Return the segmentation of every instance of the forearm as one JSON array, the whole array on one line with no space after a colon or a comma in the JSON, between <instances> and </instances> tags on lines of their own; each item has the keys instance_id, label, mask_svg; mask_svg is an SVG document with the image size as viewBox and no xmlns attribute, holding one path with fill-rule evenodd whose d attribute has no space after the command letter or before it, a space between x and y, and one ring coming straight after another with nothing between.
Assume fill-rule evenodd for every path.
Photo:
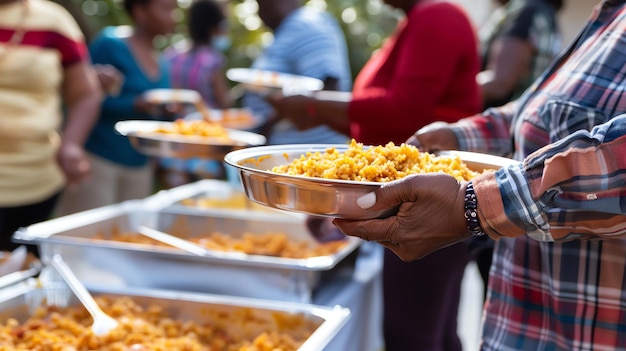
<instances>
[{"instance_id":1,"label":"forearm","mask_svg":"<svg viewBox=\"0 0 626 351\"><path fill-rule=\"evenodd\" d=\"M614 238L626 235L626 207L620 201L626 194L626 177L623 173L626 166L626 117L620 117L595 128L592 132L580 131L557 143L549 145L531 155L521 164L478 177L474 182L480 210L479 212L483 228L492 238L513 237L526 234L539 241L560 241L589 238Z\"/></svg>"},{"instance_id":2,"label":"forearm","mask_svg":"<svg viewBox=\"0 0 626 351\"><path fill-rule=\"evenodd\" d=\"M65 144L70 143L82 146L85 142L91 131L93 126L97 121L100 104L100 95L97 93L90 93L85 95L68 106L66 120L63 130L63 143Z\"/></svg>"},{"instance_id":3,"label":"forearm","mask_svg":"<svg viewBox=\"0 0 626 351\"><path fill-rule=\"evenodd\" d=\"M64 103L66 110L66 118L63 129L63 145L74 145L82 147L90 133L92 128L98 117L102 94L95 72L91 69L87 63L81 62L64 69L63 95Z\"/></svg>"},{"instance_id":4,"label":"forearm","mask_svg":"<svg viewBox=\"0 0 626 351\"><path fill-rule=\"evenodd\" d=\"M514 82L511 82L510 79L502 79L496 76L494 71L489 70L478 73L477 81L480 88L481 96L483 102L483 106L499 106L499 103L510 99L511 93L515 86Z\"/></svg>"},{"instance_id":5,"label":"forearm","mask_svg":"<svg viewBox=\"0 0 626 351\"><path fill-rule=\"evenodd\" d=\"M325 99L324 100L318 99L310 99L306 107L306 112L309 117L320 122L321 123L326 125L343 134L349 134L350 130L350 122L348 116L348 103L344 101Z\"/></svg>"},{"instance_id":6,"label":"forearm","mask_svg":"<svg viewBox=\"0 0 626 351\"><path fill-rule=\"evenodd\" d=\"M211 84L214 94L215 100L217 107L221 109L225 109L231 107L233 103L233 100L226 82L224 74L220 70L214 73L212 79Z\"/></svg>"},{"instance_id":7,"label":"forearm","mask_svg":"<svg viewBox=\"0 0 626 351\"><path fill-rule=\"evenodd\" d=\"M516 37L504 36L494 41L490 46L490 53L485 70L477 75L477 79L481 92L484 106L498 106L508 101L515 90L518 82L528 75L528 70L531 65L533 53L535 50L529 42Z\"/></svg>"}]
</instances>

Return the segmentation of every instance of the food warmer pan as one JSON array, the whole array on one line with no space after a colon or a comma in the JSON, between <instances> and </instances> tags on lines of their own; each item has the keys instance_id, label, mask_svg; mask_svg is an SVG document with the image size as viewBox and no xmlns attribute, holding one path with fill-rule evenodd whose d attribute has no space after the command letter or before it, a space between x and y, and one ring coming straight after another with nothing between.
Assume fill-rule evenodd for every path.
<instances>
[{"instance_id":1,"label":"food warmer pan","mask_svg":"<svg viewBox=\"0 0 626 351\"><path fill-rule=\"evenodd\" d=\"M168 289L303 302L309 302L322 274L330 275L338 264L359 246L361 239L349 237L341 248L330 255L298 259L215 251L215 255L199 256L171 247L122 242L110 240L115 233L135 232L142 226L167 232L178 226L185 228L175 234L191 237L214 231L236 235L243 232L264 233L271 231L280 231L295 240L312 240L305 223L299 218L264 216L245 211L193 214L156 209L142 200L134 200L58 218L20 229L12 236L15 242L39 245L43 260L59 253L81 279L96 286L102 283L103 277L111 284L149 288Z\"/></svg>"},{"instance_id":2,"label":"food warmer pan","mask_svg":"<svg viewBox=\"0 0 626 351\"><path fill-rule=\"evenodd\" d=\"M186 184L170 189L160 191L144 200L152 207L186 213L194 214L217 214L222 213L229 214L235 211L249 214L252 218L274 218L278 220L284 219L289 222L307 219L305 214L281 210L256 203L248 198L242 189L236 188L227 181L211 179L203 179L198 181Z\"/></svg>"},{"instance_id":3,"label":"food warmer pan","mask_svg":"<svg viewBox=\"0 0 626 351\"><path fill-rule=\"evenodd\" d=\"M235 340L251 339L262 331L276 331L304 341L296 350L301 351L322 351L349 319L350 311L340 306L325 307L308 304L265 300L162 290L127 288L113 288L89 289L94 296L106 296L112 299L125 297L144 307L158 305L169 318L192 322L202 325L208 323L222 328ZM22 322L33 316L40 307L55 306L61 308L81 305L63 281L47 281L42 284L39 280L31 279L0 290L0 321L5 324L9 318ZM240 316L245 316L246 321L239 324L231 322L241 320ZM286 320L293 320L301 323L280 323ZM306 334L309 337L298 337Z\"/></svg>"}]
</instances>

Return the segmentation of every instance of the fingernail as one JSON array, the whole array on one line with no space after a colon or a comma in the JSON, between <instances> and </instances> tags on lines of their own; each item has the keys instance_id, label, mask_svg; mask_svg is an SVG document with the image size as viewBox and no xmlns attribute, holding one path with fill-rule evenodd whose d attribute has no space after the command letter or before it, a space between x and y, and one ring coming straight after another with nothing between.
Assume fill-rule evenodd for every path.
<instances>
[{"instance_id":1,"label":"fingernail","mask_svg":"<svg viewBox=\"0 0 626 351\"><path fill-rule=\"evenodd\" d=\"M374 192L370 192L370 193L363 195L357 199L357 205L363 209L367 209L373 206L376 202L376 196Z\"/></svg>"}]
</instances>

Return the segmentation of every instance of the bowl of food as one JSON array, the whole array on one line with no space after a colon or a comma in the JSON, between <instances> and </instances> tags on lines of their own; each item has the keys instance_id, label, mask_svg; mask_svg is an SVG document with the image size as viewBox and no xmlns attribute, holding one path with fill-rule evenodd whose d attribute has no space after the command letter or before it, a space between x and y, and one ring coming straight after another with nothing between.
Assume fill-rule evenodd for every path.
<instances>
[{"instance_id":1,"label":"bowl of food","mask_svg":"<svg viewBox=\"0 0 626 351\"><path fill-rule=\"evenodd\" d=\"M299 94L306 94L312 92L323 90L324 84L321 80L315 78L278 72L274 71L242 68L234 68L228 70L226 73L227 78L242 85L246 89L262 95L266 95L278 92L288 95Z\"/></svg>"},{"instance_id":2,"label":"bowl of food","mask_svg":"<svg viewBox=\"0 0 626 351\"><path fill-rule=\"evenodd\" d=\"M406 144L397 146L390 143L384 146L365 146L354 141L347 145L281 145L254 147L232 152L225 156L225 162L237 169L246 195L255 202L279 209L321 216L354 219L364 219L385 217L391 215L395 209L379 210L364 210L356 205L358 197L375 190L385 183L399 179L411 174L439 172L447 173L459 179L470 179L485 171L498 169L513 163L511 159L482 154L452 151L441 152L437 155L421 152L414 147Z\"/></svg>"},{"instance_id":3,"label":"bowl of food","mask_svg":"<svg viewBox=\"0 0 626 351\"><path fill-rule=\"evenodd\" d=\"M208 122L204 120L190 121L181 119L173 122L135 120L123 121L116 123L115 128L117 132L129 138L132 145L138 152L151 156L185 158L197 157L209 159L222 159L228 152L252 146L264 145L267 139L262 135L250 132L226 128L217 123Z\"/></svg>"},{"instance_id":4,"label":"bowl of food","mask_svg":"<svg viewBox=\"0 0 626 351\"><path fill-rule=\"evenodd\" d=\"M49 280L45 281L28 281L14 287L10 290L0 291L0 338L3 342L3 350L136 350L241 350L322 351L346 323L350 315L350 310L338 306L329 307L300 303L292 303L165 290L126 288L89 288L99 307L119 322L119 326L105 335L95 335L91 329L92 318L63 282Z\"/></svg>"}]
</instances>

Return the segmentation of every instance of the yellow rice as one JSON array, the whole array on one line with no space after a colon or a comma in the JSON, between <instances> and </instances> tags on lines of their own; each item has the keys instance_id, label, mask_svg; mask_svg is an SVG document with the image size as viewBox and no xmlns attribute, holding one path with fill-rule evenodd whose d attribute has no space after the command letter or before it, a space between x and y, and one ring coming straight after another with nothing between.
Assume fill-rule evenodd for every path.
<instances>
[{"instance_id":1,"label":"yellow rice","mask_svg":"<svg viewBox=\"0 0 626 351\"><path fill-rule=\"evenodd\" d=\"M374 182L388 182L403 178L410 174L427 173L445 173L453 176L459 180L468 180L481 173L469 169L458 156L438 156L425 152L421 152L415 147L404 143L398 146L391 142L384 146L364 147L362 143L358 143L353 139L345 152L339 152L333 147L328 149L324 152L308 152L288 164L274 167L271 171L283 174L331 179Z\"/></svg>"}]
</instances>

